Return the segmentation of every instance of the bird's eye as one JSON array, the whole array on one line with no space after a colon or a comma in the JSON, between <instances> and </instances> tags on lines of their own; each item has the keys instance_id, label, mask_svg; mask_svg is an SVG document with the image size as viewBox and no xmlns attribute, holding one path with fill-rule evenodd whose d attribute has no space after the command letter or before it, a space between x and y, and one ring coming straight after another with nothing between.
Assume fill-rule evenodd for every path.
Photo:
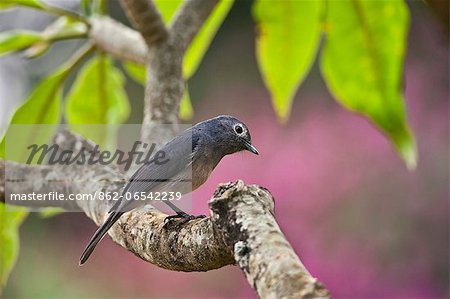
<instances>
[{"instance_id":1,"label":"bird's eye","mask_svg":"<svg viewBox=\"0 0 450 299\"><path fill-rule=\"evenodd\" d=\"M244 132L244 130L242 126L242 125L239 124L235 126L234 129L237 134L240 135Z\"/></svg>"}]
</instances>

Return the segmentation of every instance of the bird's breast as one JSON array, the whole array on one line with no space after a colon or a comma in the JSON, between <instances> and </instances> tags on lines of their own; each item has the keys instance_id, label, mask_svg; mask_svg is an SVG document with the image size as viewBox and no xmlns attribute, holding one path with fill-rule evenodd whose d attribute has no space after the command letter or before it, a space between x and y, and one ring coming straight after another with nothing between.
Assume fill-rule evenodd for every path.
<instances>
[{"instance_id":1,"label":"bird's breast","mask_svg":"<svg viewBox=\"0 0 450 299\"><path fill-rule=\"evenodd\" d=\"M202 163L199 161L194 161L192 164L192 190L194 190L201 186L204 182L205 183L208 178L213 170L215 165L209 165L209 163Z\"/></svg>"}]
</instances>

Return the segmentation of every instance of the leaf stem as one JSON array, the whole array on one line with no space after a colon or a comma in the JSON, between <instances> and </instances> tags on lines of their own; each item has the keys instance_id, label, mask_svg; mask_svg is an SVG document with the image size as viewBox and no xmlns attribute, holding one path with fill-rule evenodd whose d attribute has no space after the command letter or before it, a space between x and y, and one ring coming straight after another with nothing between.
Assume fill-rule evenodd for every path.
<instances>
[{"instance_id":1,"label":"leaf stem","mask_svg":"<svg viewBox=\"0 0 450 299\"><path fill-rule=\"evenodd\" d=\"M87 32L74 32L72 33L71 33L63 35L56 35L46 39L47 41L52 42L65 40L76 39L83 39L88 37L88 36Z\"/></svg>"},{"instance_id":2,"label":"leaf stem","mask_svg":"<svg viewBox=\"0 0 450 299\"><path fill-rule=\"evenodd\" d=\"M63 74L61 77L61 81L64 81L70 73L70 71L74 69L77 66L87 57L95 50L95 48L94 44L90 43L87 43L68 59L57 72L62 72Z\"/></svg>"},{"instance_id":3,"label":"leaf stem","mask_svg":"<svg viewBox=\"0 0 450 299\"><path fill-rule=\"evenodd\" d=\"M81 15L77 13L64 9L54 6L46 5L44 11L53 14L60 16L66 16L68 17L84 23L88 25L89 25L89 23L87 19Z\"/></svg>"}]
</instances>

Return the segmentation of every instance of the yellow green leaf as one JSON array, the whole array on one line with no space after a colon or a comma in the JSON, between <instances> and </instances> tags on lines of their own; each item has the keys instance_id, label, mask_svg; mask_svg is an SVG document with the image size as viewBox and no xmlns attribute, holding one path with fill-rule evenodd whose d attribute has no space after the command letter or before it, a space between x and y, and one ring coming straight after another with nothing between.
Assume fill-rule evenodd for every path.
<instances>
[{"instance_id":1,"label":"yellow green leaf","mask_svg":"<svg viewBox=\"0 0 450 299\"><path fill-rule=\"evenodd\" d=\"M137 63L129 61L123 61L122 64L126 72L133 80L142 85L145 85L146 75L146 70L144 65L142 64Z\"/></svg>"},{"instance_id":2,"label":"yellow green leaf","mask_svg":"<svg viewBox=\"0 0 450 299\"><path fill-rule=\"evenodd\" d=\"M363 114L367 117L388 136L399 154L404 160L408 168L412 169L416 166L417 154L415 139L407 123L404 100L402 89L402 72L408 33L409 19L407 4L402 1L376 1L344 0L342 1L329 1L327 13L327 32L325 45L322 54L321 69L327 84L337 101L349 110Z\"/></svg>"},{"instance_id":3,"label":"yellow green leaf","mask_svg":"<svg viewBox=\"0 0 450 299\"><path fill-rule=\"evenodd\" d=\"M42 36L37 32L25 30L14 30L0 33L0 56L8 53L14 51L19 51L24 49L30 46L43 40Z\"/></svg>"},{"instance_id":4,"label":"yellow green leaf","mask_svg":"<svg viewBox=\"0 0 450 299\"><path fill-rule=\"evenodd\" d=\"M4 136L0 144L0 157L4 159L7 153L7 160L12 160L20 162L26 162L28 157L29 151L27 147L32 144L36 144L41 145L49 142L54 133L56 126L59 122L61 117L60 103L62 99L62 85L67 76L70 72L85 56L89 55L93 48L92 46L88 44L82 48L70 58L58 69L53 73L42 79L29 96L13 115L11 122L14 126L10 126Z\"/></svg>"},{"instance_id":5,"label":"yellow green leaf","mask_svg":"<svg viewBox=\"0 0 450 299\"><path fill-rule=\"evenodd\" d=\"M41 209L39 212L40 217L45 218L50 218L54 216L58 215L62 213L64 213L64 209L57 207L48 207Z\"/></svg>"},{"instance_id":6,"label":"yellow green leaf","mask_svg":"<svg viewBox=\"0 0 450 299\"><path fill-rule=\"evenodd\" d=\"M253 8L253 15L258 27L258 34L256 46L258 65L265 83L271 94L273 106L280 121L284 122L288 119L295 94L299 86L307 74L315 58L320 39L321 27L320 21L322 1L279 1L257 0Z\"/></svg>"},{"instance_id":7,"label":"yellow green leaf","mask_svg":"<svg viewBox=\"0 0 450 299\"><path fill-rule=\"evenodd\" d=\"M86 126L86 124L100 124L109 125L119 124L125 121L128 117L130 109L127 95L124 89L124 77L120 70L115 67L112 60L108 57L102 54L91 59L83 68L78 75L67 97L66 110L67 121L70 125L71 129L105 147L113 146L116 133L113 126Z\"/></svg>"},{"instance_id":8,"label":"yellow green leaf","mask_svg":"<svg viewBox=\"0 0 450 299\"><path fill-rule=\"evenodd\" d=\"M29 152L27 147L32 144L44 144L48 142L53 134L56 127L52 126L40 126L42 127L28 126L31 124L57 124L60 120L61 115L60 107L60 103L62 99L62 82L66 74L66 70L55 73L45 78L38 84L29 97L15 113L10 124L16 125L13 127L9 127L0 145L0 157L20 162L26 162ZM20 124L29 124L21 129Z\"/></svg>"},{"instance_id":9,"label":"yellow green leaf","mask_svg":"<svg viewBox=\"0 0 450 299\"><path fill-rule=\"evenodd\" d=\"M163 19L166 24L170 22L172 18L176 11L179 7L182 2L182 0L155 0L155 4L161 14L161 15Z\"/></svg>"},{"instance_id":10,"label":"yellow green leaf","mask_svg":"<svg viewBox=\"0 0 450 299\"><path fill-rule=\"evenodd\" d=\"M45 4L38 0L1 0L0 5L0 10L5 9L18 5L25 6L37 9L43 9L45 8Z\"/></svg>"},{"instance_id":11,"label":"yellow green leaf","mask_svg":"<svg viewBox=\"0 0 450 299\"><path fill-rule=\"evenodd\" d=\"M19 250L19 229L20 225L26 217L28 213L22 208L10 206L6 207L5 204L0 202L0 293L5 286L10 273L17 259Z\"/></svg>"},{"instance_id":12,"label":"yellow green leaf","mask_svg":"<svg viewBox=\"0 0 450 299\"><path fill-rule=\"evenodd\" d=\"M181 119L186 120L188 120L192 118L194 113L192 105L190 100L189 91L187 84L186 83L182 99L180 103L179 115Z\"/></svg>"},{"instance_id":13,"label":"yellow green leaf","mask_svg":"<svg viewBox=\"0 0 450 299\"><path fill-rule=\"evenodd\" d=\"M194 38L188 48L184 57L183 70L184 78L189 79L194 74L203 58L213 39L235 1L231 0L221 0L215 7L200 30Z\"/></svg>"}]
</instances>

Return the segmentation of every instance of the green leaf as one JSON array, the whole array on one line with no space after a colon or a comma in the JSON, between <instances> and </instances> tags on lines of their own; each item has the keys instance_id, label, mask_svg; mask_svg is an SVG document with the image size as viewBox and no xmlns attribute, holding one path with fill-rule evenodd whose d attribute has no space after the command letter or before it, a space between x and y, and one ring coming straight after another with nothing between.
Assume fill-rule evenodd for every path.
<instances>
[{"instance_id":1,"label":"green leaf","mask_svg":"<svg viewBox=\"0 0 450 299\"><path fill-rule=\"evenodd\" d=\"M28 47L38 42L43 40L42 36L36 32L24 30L14 30L0 33L0 57L3 55L12 51L18 51Z\"/></svg>"},{"instance_id":2,"label":"green leaf","mask_svg":"<svg viewBox=\"0 0 450 299\"><path fill-rule=\"evenodd\" d=\"M83 23L70 18L66 16L64 16L57 19L43 30L40 35L42 37L41 41L37 42L28 48L24 53L24 57L29 58L29 59L38 57L46 53L54 41L85 37L84 36L87 34L87 25Z\"/></svg>"},{"instance_id":3,"label":"green leaf","mask_svg":"<svg viewBox=\"0 0 450 299\"><path fill-rule=\"evenodd\" d=\"M223 22L234 2L233 0L221 0L216 6L206 21L189 46L184 57L183 72L185 79L189 79L196 71L203 57L210 45L219 28Z\"/></svg>"},{"instance_id":4,"label":"green leaf","mask_svg":"<svg viewBox=\"0 0 450 299\"><path fill-rule=\"evenodd\" d=\"M14 207L10 206L6 207L4 203L0 203L0 293L5 286L10 273L17 259L19 250L19 227L28 213L22 208Z\"/></svg>"},{"instance_id":5,"label":"green leaf","mask_svg":"<svg viewBox=\"0 0 450 299\"><path fill-rule=\"evenodd\" d=\"M320 39L321 27L321 15L322 1L276 1L258 0L253 6L253 15L258 27L258 36L256 45L258 65L265 83L271 94L273 106L280 121L284 122L288 119L295 94L297 89L307 74L315 58Z\"/></svg>"},{"instance_id":6,"label":"green leaf","mask_svg":"<svg viewBox=\"0 0 450 299\"><path fill-rule=\"evenodd\" d=\"M62 83L68 71L64 69L53 74L43 79L33 91L29 97L15 113L10 124L57 124L61 118L60 108L60 104L62 97ZM18 126L9 127L0 145L0 157L5 158L5 152L6 144L8 141L7 159L22 162L26 161L29 151L27 147L32 144L43 144L48 142L56 129L55 126L47 126L33 127L27 126L22 129Z\"/></svg>"},{"instance_id":7,"label":"green leaf","mask_svg":"<svg viewBox=\"0 0 450 299\"><path fill-rule=\"evenodd\" d=\"M146 70L144 65L129 61L123 61L122 64L127 73L133 80L142 85L145 85L146 77Z\"/></svg>"},{"instance_id":8,"label":"green leaf","mask_svg":"<svg viewBox=\"0 0 450 299\"><path fill-rule=\"evenodd\" d=\"M39 211L39 215L43 218L50 218L54 216L58 215L65 212L64 209L56 207L47 207L45 208L44 208Z\"/></svg>"},{"instance_id":9,"label":"green leaf","mask_svg":"<svg viewBox=\"0 0 450 299\"><path fill-rule=\"evenodd\" d=\"M73 19L67 16L62 16L57 19L52 23L46 27L42 34L46 41L54 41L67 39L72 38L77 38L84 37L87 33L88 29L86 24L82 22Z\"/></svg>"},{"instance_id":10,"label":"green leaf","mask_svg":"<svg viewBox=\"0 0 450 299\"><path fill-rule=\"evenodd\" d=\"M415 167L417 159L416 144L412 133L407 123L402 88L402 71L406 45L409 20L407 5L402 1L371 1L347 0L345 1L329 1L327 15L327 34L325 46L322 53L321 69L329 88L339 103L351 111L361 113L367 117L389 137L400 155L410 169Z\"/></svg>"},{"instance_id":11,"label":"green leaf","mask_svg":"<svg viewBox=\"0 0 450 299\"><path fill-rule=\"evenodd\" d=\"M93 49L93 45L87 44L70 58L57 71L41 80L31 93L27 100L20 106L13 116L11 123L17 126L10 126L4 136L0 144L0 158L5 158L6 150L8 151L8 160L14 160L20 162L25 162L29 153L28 146L32 144L44 144L49 141L55 130L61 116L60 112L60 103L62 96L62 85L67 76L74 67L85 57L90 54ZM29 126L31 124L44 125L46 126ZM21 124L29 125L27 126L18 126ZM8 141L8 149L5 148Z\"/></svg>"},{"instance_id":12,"label":"green leaf","mask_svg":"<svg viewBox=\"0 0 450 299\"><path fill-rule=\"evenodd\" d=\"M115 68L111 59L102 54L93 58L83 67L67 97L66 112L67 119L73 130L94 141L105 148L115 145L114 144L116 134L114 126L87 126L84 124L119 124L125 121L129 114L129 102L124 87L124 79L123 75L119 69Z\"/></svg>"},{"instance_id":13,"label":"green leaf","mask_svg":"<svg viewBox=\"0 0 450 299\"><path fill-rule=\"evenodd\" d=\"M79 38L85 36L87 32L87 25L81 22L75 21L65 16L59 18L41 32L37 32L25 30L14 30L0 33L0 56L1 56L13 51L19 51L28 48L28 51L25 53L26 57L31 58L41 55L47 50L50 45L49 42L66 39L75 38Z\"/></svg>"},{"instance_id":14,"label":"green leaf","mask_svg":"<svg viewBox=\"0 0 450 299\"><path fill-rule=\"evenodd\" d=\"M46 7L45 4L38 0L2 0L2 2L0 2L0 10L10 8L14 6L20 5L38 9L43 9Z\"/></svg>"},{"instance_id":15,"label":"green leaf","mask_svg":"<svg viewBox=\"0 0 450 299\"><path fill-rule=\"evenodd\" d=\"M169 23L171 20L177 9L180 5L183 2L180 0L155 0L155 4L161 14L162 17L165 23Z\"/></svg>"},{"instance_id":16,"label":"green leaf","mask_svg":"<svg viewBox=\"0 0 450 299\"><path fill-rule=\"evenodd\" d=\"M188 120L192 118L194 113L189 94L189 92L187 84L186 84L181 102L180 103L180 107L179 114L180 118L184 120Z\"/></svg>"}]
</instances>

